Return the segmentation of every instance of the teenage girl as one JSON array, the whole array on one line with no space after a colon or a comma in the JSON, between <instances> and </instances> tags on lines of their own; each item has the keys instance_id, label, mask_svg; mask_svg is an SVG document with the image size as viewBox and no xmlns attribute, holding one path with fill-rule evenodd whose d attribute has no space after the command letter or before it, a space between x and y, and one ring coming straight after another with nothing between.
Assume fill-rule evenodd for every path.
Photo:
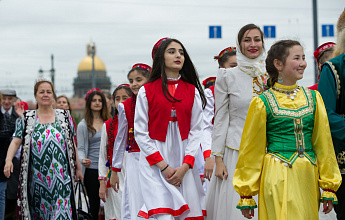
<instances>
[{"instance_id":1,"label":"teenage girl","mask_svg":"<svg viewBox=\"0 0 345 220\"><path fill-rule=\"evenodd\" d=\"M85 97L86 102L84 119L78 124L77 134L78 144L78 153L79 159L83 165L82 170L84 174L84 180L85 186L90 202L90 210L92 215L94 219L98 219L98 215L100 204L99 192L98 169L99 153L100 149L101 133L102 127L104 123L108 118L108 114L106 102L105 98L102 91L96 88L88 91Z\"/></svg>"},{"instance_id":2,"label":"teenage girl","mask_svg":"<svg viewBox=\"0 0 345 220\"><path fill-rule=\"evenodd\" d=\"M114 117L108 120L103 124L101 142L100 148L99 167L99 177L98 177L100 184L99 192L99 196L104 203L105 219L109 220L117 219L121 219L122 192L124 179L124 169L118 175L120 180L121 186L119 191L117 194L111 187L109 178L111 174L111 168L113 152L114 141L117 134L118 124L118 114L117 109L119 104L130 98L132 94L131 90L127 84L122 84L117 87L112 94L112 98L115 104L115 113Z\"/></svg>"},{"instance_id":3,"label":"teenage girl","mask_svg":"<svg viewBox=\"0 0 345 220\"><path fill-rule=\"evenodd\" d=\"M122 201L122 219L139 219L138 213L143 203L142 195L141 193L138 174L139 170L139 160L140 150L135 140L134 133L134 118L136 102L136 97L140 88L141 88L143 84L147 82L151 69L148 65L139 63L134 65L127 75L130 85L130 87L133 93L131 98L127 99L125 102L118 104L118 133L115 139L112 161L112 170L110 183L114 190L118 193L120 182L118 172L121 172L125 150L129 151L128 152L126 159L125 180Z\"/></svg>"},{"instance_id":4,"label":"teenage girl","mask_svg":"<svg viewBox=\"0 0 345 220\"><path fill-rule=\"evenodd\" d=\"M175 39L164 39L154 47L154 53L153 67L149 82L144 85L138 93L134 125L136 139L141 150L140 155L140 170L139 175L141 191L145 202L138 215L145 218L152 218L161 220L166 219L172 220L176 217L180 219L203 219L206 214L205 207L205 195L196 166L193 165L197 152L200 147L200 140L202 133L202 110L206 102L195 68L187 52L182 43Z\"/></svg>"},{"instance_id":5,"label":"teenage girl","mask_svg":"<svg viewBox=\"0 0 345 220\"><path fill-rule=\"evenodd\" d=\"M215 85L209 86L211 80L207 81L203 83L205 87L205 95L207 102L206 106L203 112L203 118L204 126L202 140L201 144L202 148L203 155L205 160L204 171L204 177L210 181L214 167L215 162L211 155L211 149L212 135L214 119L215 105L215 100L214 93ZM236 47L229 47L222 50L218 55L213 58L218 61L219 68L223 68L227 69L229 68L233 68L237 66L236 51Z\"/></svg>"}]
</instances>

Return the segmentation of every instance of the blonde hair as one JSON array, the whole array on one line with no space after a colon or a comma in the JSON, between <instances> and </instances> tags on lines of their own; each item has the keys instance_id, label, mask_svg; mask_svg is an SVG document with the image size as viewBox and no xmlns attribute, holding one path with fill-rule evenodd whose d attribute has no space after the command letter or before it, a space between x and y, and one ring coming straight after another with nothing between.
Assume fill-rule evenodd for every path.
<instances>
[{"instance_id":1,"label":"blonde hair","mask_svg":"<svg viewBox=\"0 0 345 220\"><path fill-rule=\"evenodd\" d=\"M337 41L333 55L334 57L339 55L345 53L345 9L342 14L340 16L338 20L337 27Z\"/></svg>"}]
</instances>

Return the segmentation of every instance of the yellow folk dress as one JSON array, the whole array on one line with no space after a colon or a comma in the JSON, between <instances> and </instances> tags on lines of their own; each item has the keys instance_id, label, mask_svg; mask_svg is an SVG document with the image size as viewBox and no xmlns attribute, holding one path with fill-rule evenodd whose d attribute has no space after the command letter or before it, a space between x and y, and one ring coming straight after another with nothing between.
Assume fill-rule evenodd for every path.
<instances>
[{"instance_id":1,"label":"yellow folk dress","mask_svg":"<svg viewBox=\"0 0 345 220\"><path fill-rule=\"evenodd\" d=\"M320 93L303 88L298 91L294 100L282 92L275 91L271 88L259 97L253 98L249 108L242 136L238 161L233 179L234 188L240 194L241 198L237 206L240 209L256 207L256 202L250 197L259 194L259 220L300 220L319 219L318 212L320 199L333 200L334 205L338 202L334 193L341 184L341 176L338 168L331 137L327 115ZM278 90L285 91L293 91L298 85L286 86L277 83L273 86ZM273 127L269 123L272 119L276 123ZM321 199L319 187L324 190ZM308 122L312 126L307 126Z\"/></svg>"}]
</instances>

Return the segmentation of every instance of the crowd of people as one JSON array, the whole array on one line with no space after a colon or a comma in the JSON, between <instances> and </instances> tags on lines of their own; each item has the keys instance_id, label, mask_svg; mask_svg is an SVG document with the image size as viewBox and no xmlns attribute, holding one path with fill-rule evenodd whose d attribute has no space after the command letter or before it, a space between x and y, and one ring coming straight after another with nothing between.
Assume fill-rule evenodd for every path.
<instances>
[{"instance_id":1,"label":"crowd of people","mask_svg":"<svg viewBox=\"0 0 345 220\"><path fill-rule=\"evenodd\" d=\"M0 219L17 219L77 219L75 186L79 179L84 183L90 203L89 212L94 219L99 219L100 206L104 207L104 219L109 220L119 219L196 220L207 219L211 220L268 219L284 220L293 219L319 219L320 202L326 215L334 208L338 219L345 219L345 184L341 182L345 174L345 95L341 92L345 85L345 11L339 19L337 44L330 42L321 45L314 54L319 70L319 83L308 88L297 85L307 66L303 46L296 40L281 40L274 43L266 52L263 32L256 24L248 24L239 29L236 47L226 47L214 58L219 64L217 77L210 77L201 83L193 62L182 42L172 38L162 38L152 48L152 67L142 63L134 64L127 74L128 84L119 85L112 94L94 87L87 92L84 118L77 125L74 119L70 101L67 96L56 96L53 84L48 80L42 79L35 81L34 94L37 105L35 110L28 110L28 104L17 99L15 91L10 89L1 90L0 133L0 193Z\"/></svg>"}]
</instances>

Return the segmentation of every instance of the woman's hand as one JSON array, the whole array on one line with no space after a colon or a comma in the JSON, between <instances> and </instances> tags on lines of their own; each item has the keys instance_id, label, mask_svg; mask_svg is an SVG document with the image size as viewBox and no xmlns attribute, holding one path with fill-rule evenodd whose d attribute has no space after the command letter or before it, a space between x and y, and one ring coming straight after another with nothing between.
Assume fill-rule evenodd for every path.
<instances>
[{"instance_id":1,"label":"woman's hand","mask_svg":"<svg viewBox=\"0 0 345 220\"><path fill-rule=\"evenodd\" d=\"M6 162L4 168L4 174L8 179L10 176L12 172L13 174L13 165L12 160L6 160Z\"/></svg>"},{"instance_id":2,"label":"woman's hand","mask_svg":"<svg viewBox=\"0 0 345 220\"><path fill-rule=\"evenodd\" d=\"M106 198L108 198L108 190L106 186L106 181L104 180L100 180L99 196L102 201L105 202L106 202Z\"/></svg>"},{"instance_id":3,"label":"woman's hand","mask_svg":"<svg viewBox=\"0 0 345 220\"><path fill-rule=\"evenodd\" d=\"M20 118L21 116L24 112L24 106L22 105L18 102L15 106L15 111Z\"/></svg>"},{"instance_id":4,"label":"woman's hand","mask_svg":"<svg viewBox=\"0 0 345 220\"><path fill-rule=\"evenodd\" d=\"M209 180L210 180L213 172L215 161L214 162L213 158L209 157L207 157L205 161L204 172L204 177Z\"/></svg>"},{"instance_id":5,"label":"woman's hand","mask_svg":"<svg viewBox=\"0 0 345 220\"><path fill-rule=\"evenodd\" d=\"M223 179L226 180L228 176L227 170L226 167L223 162L223 158L222 158L218 156L216 156L216 165L215 176L223 180Z\"/></svg>"},{"instance_id":6,"label":"woman's hand","mask_svg":"<svg viewBox=\"0 0 345 220\"><path fill-rule=\"evenodd\" d=\"M111 187L116 191L114 192L118 192L119 188L119 178L117 172L112 171L111 173L110 182Z\"/></svg>"},{"instance_id":7,"label":"woman's hand","mask_svg":"<svg viewBox=\"0 0 345 220\"><path fill-rule=\"evenodd\" d=\"M76 180L77 182L79 178L83 183L84 178L83 180L83 175L80 167L77 166L76 173Z\"/></svg>"},{"instance_id":8,"label":"woman's hand","mask_svg":"<svg viewBox=\"0 0 345 220\"><path fill-rule=\"evenodd\" d=\"M165 179L169 182L167 183L169 183L175 186L180 186L180 185L182 181L184 176L189 169L189 164L183 163L181 167L177 167L174 172L173 175Z\"/></svg>"},{"instance_id":9,"label":"woman's hand","mask_svg":"<svg viewBox=\"0 0 345 220\"><path fill-rule=\"evenodd\" d=\"M201 175L200 179L202 184L203 185L205 181L205 177L202 177Z\"/></svg>"},{"instance_id":10,"label":"woman's hand","mask_svg":"<svg viewBox=\"0 0 345 220\"><path fill-rule=\"evenodd\" d=\"M92 161L89 159L86 158L82 160L82 164L83 166L88 168L89 167L90 167Z\"/></svg>"},{"instance_id":11,"label":"woman's hand","mask_svg":"<svg viewBox=\"0 0 345 220\"><path fill-rule=\"evenodd\" d=\"M242 209L241 211L243 216L249 219L253 219L251 218L254 217L254 209Z\"/></svg>"},{"instance_id":12,"label":"woman's hand","mask_svg":"<svg viewBox=\"0 0 345 220\"><path fill-rule=\"evenodd\" d=\"M333 207L333 200L324 200L323 203L323 211L326 215L327 214L331 211L332 211Z\"/></svg>"}]
</instances>

